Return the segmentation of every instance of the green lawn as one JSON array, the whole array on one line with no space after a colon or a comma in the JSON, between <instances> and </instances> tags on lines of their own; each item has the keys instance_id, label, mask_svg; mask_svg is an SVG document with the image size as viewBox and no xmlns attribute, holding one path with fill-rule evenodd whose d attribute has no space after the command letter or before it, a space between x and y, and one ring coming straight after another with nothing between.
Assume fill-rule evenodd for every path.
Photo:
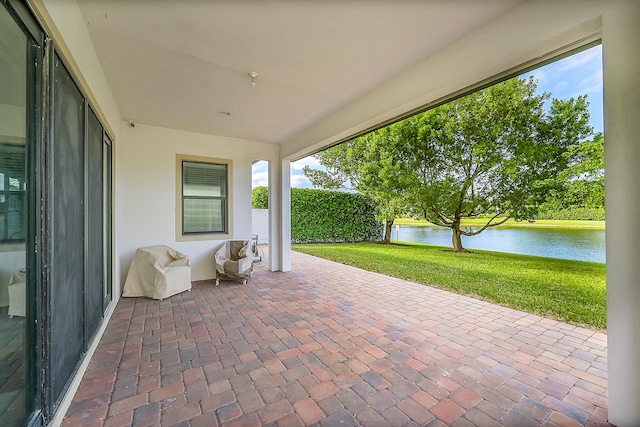
<instances>
[{"instance_id":1,"label":"green lawn","mask_svg":"<svg viewBox=\"0 0 640 427\"><path fill-rule=\"evenodd\" d=\"M513 308L571 323L601 330L606 329L606 299L605 264L589 262L556 259L477 250L465 254L455 253L443 247L412 243L387 245L375 243L357 243L353 244L316 244L294 245L294 250L380 273L472 296Z\"/></svg>"},{"instance_id":2,"label":"green lawn","mask_svg":"<svg viewBox=\"0 0 640 427\"><path fill-rule=\"evenodd\" d=\"M605 229L605 221L571 220L536 220L535 222L521 221L516 221L510 218L506 223L498 227L530 227L535 228L539 227L546 228L560 228ZM401 218L394 221L394 225L433 225L425 220L417 220L406 218ZM488 219L481 217L477 218L463 219L461 224L464 226L481 226L485 224Z\"/></svg>"}]
</instances>

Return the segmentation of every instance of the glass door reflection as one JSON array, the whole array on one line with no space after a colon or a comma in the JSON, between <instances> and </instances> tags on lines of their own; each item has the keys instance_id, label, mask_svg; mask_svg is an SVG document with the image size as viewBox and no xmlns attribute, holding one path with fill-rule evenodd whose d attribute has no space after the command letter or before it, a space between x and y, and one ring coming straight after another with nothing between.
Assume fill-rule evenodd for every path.
<instances>
[{"instance_id":1,"label":"glass door reflection","mask_svg":"<svg viewBox=\"0 0 640 427\"><path fill-rule=\"evenodd\" d=\"M26 151L25 146L27 139L28 82L27 71L29 42L26 36L6 9L0 5L0 421L3 426L20 426L25 424L28 410L28 383L27 360L30 341L27 334L27 272L26 267L27 185Z\"/></svg>"}]
</instances>

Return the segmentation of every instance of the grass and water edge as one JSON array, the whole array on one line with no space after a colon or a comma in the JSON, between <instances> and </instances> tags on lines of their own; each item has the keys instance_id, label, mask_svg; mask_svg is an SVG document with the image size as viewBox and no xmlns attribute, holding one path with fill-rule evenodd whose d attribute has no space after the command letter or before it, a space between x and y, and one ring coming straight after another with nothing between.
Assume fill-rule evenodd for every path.
<instances>
[{"instance_id":1,"label":"grass and water edge","mask_svg":"<svg viewBox=\"0 0 640 427\"><path fill-rule=\"evenodd\" d=\"M503 224L497 227L504 228L514 227L523 228L555 228L578 229L592 229L605 230L605 221L585 220L550 220L546 219L531 221L517 221L513 219L509 219ZM411 226L432 226L433 224L425 220L420 220L409 218L399 218L394 221L394 225ZM474 218L466 218L461 221L462 226L467 227L479 227L485 225L488 219L485 215Z\"/></svg>"}]
</instances>

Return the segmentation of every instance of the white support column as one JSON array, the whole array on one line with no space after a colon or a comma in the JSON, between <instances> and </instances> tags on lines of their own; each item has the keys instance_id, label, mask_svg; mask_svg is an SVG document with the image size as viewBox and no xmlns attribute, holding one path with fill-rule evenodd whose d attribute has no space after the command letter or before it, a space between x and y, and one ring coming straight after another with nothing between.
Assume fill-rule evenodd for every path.
<instances>
[{"instance_id":1,"label":"white support column","mask_svg":"<svg viewBox=\"0 0 640 427\"><path fill-rule=\"evenodd\" d=\"M281 173L281 226L281 260L280 271L285 272L291 271L291 199L290 160L282 160Z\"/></svg>"},{"instance_id":2,"label":"white support column","mask_svg":"<svg viewBox=\"0 0 640 427\"><path fill-rule=\"evenodd\" d=\"M280 239L280 214L281 196L280 187L281 166L279 161L269 161L269 168L268 202L269 218L269 267L271 271L278 271L280 263L280 254L281 250Z\"/></svg>"},{"instance_id":3,"label":"white support column","mask_svg":"<svg viewBox=\"0 0 640 427\"><path fill-rule=\"evenodd\" d=\"M624 0L614 9L604 15L602 22L603 50L605 140L606 196L607 227L606 236L608 339L609 416L609 423L619 426L640 426L640 228L638 224L640 213L640 27L640 1Z\"/></svg>"},{"instance_id":4,"label":"white support column","mask_svg":"<svg viewBox=\"0 0 640 427\"><path fill-rule=\"evenodd\" d=\"M291 270L291 226L290 193L290 162L286 159L279 162L271 162L269 170L269 224L270 230L269 251L270 267L271 271L281 271L285 272Z\"/></svg>"}]
</instances>

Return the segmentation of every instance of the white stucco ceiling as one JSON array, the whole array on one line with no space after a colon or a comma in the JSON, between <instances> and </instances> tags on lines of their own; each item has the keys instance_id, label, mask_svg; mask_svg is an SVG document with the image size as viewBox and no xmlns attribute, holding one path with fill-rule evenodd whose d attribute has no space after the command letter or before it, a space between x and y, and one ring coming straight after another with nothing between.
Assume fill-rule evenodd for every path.
<instances>
[{"instance_id":1,"label":"white stucco ceiling","mask_svg":"<svg viewBox=\"0 0 640 427\"><path fill-rule=\"evenodd\" d=\"M95 48L124 119L152 125L265 142L283 144L283 154L295 157L441 98L575 42L596 39L603 0L355 0L351 1L273 0L153 0L77 0ZM255 87L251 86L250 70L258 73ZM220 116L218 111L228 111L231 116Z\"/></svg>"}]
</instances>

